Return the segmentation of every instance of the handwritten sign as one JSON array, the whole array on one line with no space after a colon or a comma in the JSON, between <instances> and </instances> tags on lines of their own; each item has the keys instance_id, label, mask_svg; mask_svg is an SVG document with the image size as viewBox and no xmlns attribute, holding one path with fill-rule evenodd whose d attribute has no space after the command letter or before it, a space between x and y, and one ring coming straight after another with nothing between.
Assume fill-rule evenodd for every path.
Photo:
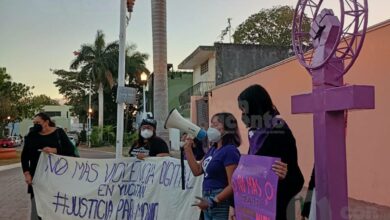
<instances>
[{"instance_id":1,"label":"handwritten sign","mask_svg":"<svg viewBox=\"0 0 390 220\"><path fill-rule=\"evenodd\" d=\"M272 170L272 165L278 158L250 155L242 155L238 166L233 175L233 184L235 207L235 212L237 220L274 220L276 215L276 202L278 178L276 174Z\"/></svg>"},{"instance_id":2,"label":"handwritten sign","mask_svg":"<svg viewBox=\"0 0 390 220\"><path fill-rule=\"evenodd\" d=\"M201 196L201 188L202 178L193 176L187 164L185 171L186 183L185 190L181 190L180 160L168 157L149 158L142 161L134 158L116 159L88 159L41 154L35 175L33 185L37 206L38 214L44 219L66 220L71 219L102 219L107 220L111 219L144 220L171 219L179 219L198 220L200 213L198 208L191 206L197 196Z\"/></svg>"}]
</instances>

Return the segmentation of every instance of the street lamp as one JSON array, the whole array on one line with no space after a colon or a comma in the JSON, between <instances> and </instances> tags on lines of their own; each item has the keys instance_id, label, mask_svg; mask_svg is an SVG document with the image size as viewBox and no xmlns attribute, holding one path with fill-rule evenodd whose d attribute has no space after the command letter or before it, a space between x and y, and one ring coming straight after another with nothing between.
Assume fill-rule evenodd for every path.
<instances>
[{"instance_id":1,"label":"street lamp","mask_svg":"<svg viewBox=\"0 0 390 220\"><path fill-rule=\"evenodd\" d=\"M144 72L142 72L140 76L141 80L142 83L143 81L143 118L146 118L146 97L145 93L147 81L148 77L146 73Z\"/></svg>"},{"instance_id":2,"label":"street lamp","mask_svg":"<svg viewBox=\"0 0 390 220\"><path fill-rule=\"evenodd\" d=\"M90 149L91 145L90 137L91 131L91 119L92 109L89 104L88 115L88 133L87 131L88 139L88 146Z\"/></svg>"}]
</instances>

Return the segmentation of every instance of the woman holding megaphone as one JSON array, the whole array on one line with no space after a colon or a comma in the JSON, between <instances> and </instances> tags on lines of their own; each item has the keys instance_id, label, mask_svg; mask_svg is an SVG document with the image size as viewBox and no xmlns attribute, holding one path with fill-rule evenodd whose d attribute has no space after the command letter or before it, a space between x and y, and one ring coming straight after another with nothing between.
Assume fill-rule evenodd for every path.
<instances>
[{"instance_id":1,"label":"woman holding megaphone","mask_svg":"<svg viewBox=\"0 0 390 220\"><path fill-rule=\"evenodd\" d=\"M203 193L202 197L196 197L199 201L193 205L198 207L203 210L205 220L224 220L228 219L229 213L229 208L233 201L232 202L233 191L231 181L233 173L239 162L240 154L237 148L241 144L241 140L237 124L237 121L231 113L216 113L211 119L211 124L207 131L207 136L211 145L208 151L200 162L200 163L197 162L192 150L193 139L189 138L188 137L184 146L184 151L189 165L193 174L197 176L204 174L203 189Z\"/></svg>"}]
</instances>

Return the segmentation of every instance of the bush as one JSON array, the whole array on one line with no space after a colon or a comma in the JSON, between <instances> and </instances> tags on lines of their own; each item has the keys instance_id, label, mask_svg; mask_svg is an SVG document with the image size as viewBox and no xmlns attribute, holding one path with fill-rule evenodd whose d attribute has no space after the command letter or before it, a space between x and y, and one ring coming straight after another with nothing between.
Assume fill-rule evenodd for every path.
<instances>
[{"instance_id":1,"label":"bush","mask_svg":"<svg viewBox=\"0 0 390 220\"><path fill-rule=\"evenodd\" d=\"M106 126L103 127L103 128L95 126L96 127L93 127L90 138L92 147L97 147L110 145L114 145L115 143L115 136L114 127L110 125Z\"/></svg>"},{"instance_id":2,"label":"bush","mask_svg":"<svg viewBox=\"0 0 390 220\"><path fill-rule=\"evenodd\" d=\"M134 131L130 133L125 133L124 136L124 142L123 146L126 147L130 147L137 141L138 137L138 132L136 131Z\"/></svg>"}]
</instances>

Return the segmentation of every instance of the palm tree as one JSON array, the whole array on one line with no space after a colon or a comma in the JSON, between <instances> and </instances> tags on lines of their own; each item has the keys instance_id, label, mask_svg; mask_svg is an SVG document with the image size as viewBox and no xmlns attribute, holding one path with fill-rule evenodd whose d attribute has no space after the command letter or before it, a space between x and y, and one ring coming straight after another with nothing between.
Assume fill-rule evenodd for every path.
<instances>
[{"instance_id":1,"label":"palm tree","mask_svg":"<svg viewBox=\"0 0 390 220\"><path fill-rule=\"evenodd\" d=\"M99 30L97 32L94 44L86 44L82 45L79 52L75 52L76 58L72 62L70 68L76 70L81 66L80 75L88 75L90 79L98 89L99 110L99 114L98 123L99 127L103 127L103 107L104 103L103 92L103 87L109 85L111 88L113 85L113 69L117 69L118 63L118 56L119 46L117 42L113 42L106 45L103 32Z\"/></svg>"},{"instance_id":2,"label":"palm tree","mask_svg":"<svg viewBox=\"0 0 390 220\"><path fill-rule=\"evenodd\" d=\"M153 45L153 56L154 78L154 115L159 125L157 128L157 135L168 141L168 132L163 129L163 125L166 118L168 114L168 103L167 80L167 51L166 16L166 0L152 0L151 4L152 10L152 23Z\"/></svg>"}]
</instances>

